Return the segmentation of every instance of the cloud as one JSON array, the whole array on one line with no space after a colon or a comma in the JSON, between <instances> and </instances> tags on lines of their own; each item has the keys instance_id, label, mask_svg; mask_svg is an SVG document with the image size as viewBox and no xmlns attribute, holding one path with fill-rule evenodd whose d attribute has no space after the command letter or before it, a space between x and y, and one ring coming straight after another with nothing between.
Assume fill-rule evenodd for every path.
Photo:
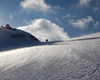
<instances>
[{"instance_id":1,"label":"cloud","mask_svg":"<svg viewBox=\"0 0 100 80\"><path fill-rule=\"evenodd\" d=\"M71 17L71 16L72 15L68 14L64 16L63 15L63 19Z\"/></svg>"},{"instance_id":2,"label":"cloud","mask_svg":"<svg viewBox=\"0 0 100 80\"><path fill-rule=\"evenodd\" d=\"M13 19L13 17L11 13L9 16L10 19Z\"/></svg>"},{"instance_id":3,"label":"cloud","mask_svg":"<svg viewBox=\"0 0 100 80\"><path fill-rule=\"evenodd\" d=\"M58 5L51 8L62 10L63 10L65 9L60 6Z\"/></svg>"},{"instance_id":4,"label":"cloud","mask_svg":"<svg viewBox=\"0 0 100 80\"><path fill-rule=\"evenodd\" d=\"M23 9L28 10L32 10L46 12L50 10L48 9L52 8L50 6L46 4L44 0L23 0L25 1L21 1L20 4L21 5Z\"/></svg>"},{"instance_id":5,"label":"cloud","mask_svg":"<svg viewBox=\"0 0 100 80\"><path fill-rule=\"evenodd\" d=\"M79 0L79 5L82 6L88 6L91 1L92 0Z\"/></svg>"},{"instance_id":6,"label":"cloud","mask_svg":"<svg viewBox=\"0 0 100 80\"><path fill-rule=\"evenodd\" d=\"M97 21L93 24L94 26L94 28L99 29L99 22Z\"/></svg>"},{"instance_id":7,"label":"cloud","mask_svg":"<svg viewBox=\"0 0 100 80\"><path fill-rule=\"evenodd\" d=\"M22 22L28 25L31 24L26 20L25 20Z\"/></svg>"},{"instance_id":8,"label":"cloud","mask_svg":"<svg viewBox=\"0 0 100 80\"><path fill-rule=\"evenodd\" d=\"M94 11L98 11L100 9L98 7L94 7L93 10Z\"/></svg>"},{"instance_id":9,"label":"cloud","mask_svg":"<svg viewBox=\"0 0 100 80\"><path fill-rule=\"evenodd\" d=\"M45 39L48 39L50 41L61 40L65 40L69 39L69 38L66 32L64 32L63 28L61 28L57 25L53 23L46 19L40 18L42 19L38 19L32 20L29 22L31 23L26 26L22 26L17 28L20 29L30 33L37 37L40 41L45 41Z\"/></svg>"},{"instance_id":10,"label":"cloud","mask_svg":"<svg viewBox=\"0 0 100 80\"><path fill-rule=\"evenodd\" d=\"M86 17L88 18L83 18L79 20L76 20L70 19L69 22L73 27L84 29L87 25L88 26L89 23L93 21L94 21L92 17L90 16Z\"/></svg>"},{"instance_id":11,"label":"cloud","mask_svg":"<svg viewBox=\"0 0 100 80\"><path fill-rule=\"evenodd\" d=\"M63 19L70 18L75 18L77 16L74 15L68 14L62 17Z\"/></svg>"}]
</instances>

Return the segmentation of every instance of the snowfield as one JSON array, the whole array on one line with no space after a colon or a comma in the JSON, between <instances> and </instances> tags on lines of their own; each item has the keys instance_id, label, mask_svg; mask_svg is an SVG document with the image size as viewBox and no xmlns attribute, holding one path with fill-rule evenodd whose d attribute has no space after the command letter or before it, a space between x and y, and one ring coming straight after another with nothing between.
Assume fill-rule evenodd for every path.
<instances>
[{"instance_id":1,"label":"snowfield","mask_svg":"<svg viewBox=\"0 0 100 80\"><path fill-rule=\"evenodd\" d=\"M16 29L10 28L10 29L6 27L0 27L0 51L2 51L14 49L25 47L31 46L32 43L32 45L35 44L36 42L40 42L39 41L37 38L30 34L24 31Z\"/></svg>"},{"instance_id":2,"label":"snowfield","mask_svg":"<svg viewBox=\"0 0 100 80\"><path fill-rule=\"evenodd\" d=\"M95 38L80 40L79 41L77 37L77 40L65 41L58 42L54 42L50 43L51 42L45 43L47 44L44 43L41 45L34 46L21 48L18 49L1 52L0 53L0 80L100 80L100 38ZM95 34L95 37L100 37L96 35L99 34L100 36L100 33ZM79 39L81 39L80 37ZM91 38L91 35L90 36Z\"/></svg>"}]
</instances>

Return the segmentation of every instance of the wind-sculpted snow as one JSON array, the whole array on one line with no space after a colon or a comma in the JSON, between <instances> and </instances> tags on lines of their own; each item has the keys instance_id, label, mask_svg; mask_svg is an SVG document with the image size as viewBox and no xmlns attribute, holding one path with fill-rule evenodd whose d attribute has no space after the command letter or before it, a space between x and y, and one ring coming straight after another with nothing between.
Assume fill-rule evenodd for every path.
<instances>
[{"instance_id":1,"label":"wind-sculpted snow","mask_svg":"<svg viewBox=\"0 0 100 80\"><path fill-rule=\"evenodd\" d=\"M100 80L100 40L99 38L97 39L86 40L63 42L56 42L51 44L53 45L48 44L44 45L30 47L18 49L4 52L0 52L0 80Z\"/></svg>"}]
</instances>

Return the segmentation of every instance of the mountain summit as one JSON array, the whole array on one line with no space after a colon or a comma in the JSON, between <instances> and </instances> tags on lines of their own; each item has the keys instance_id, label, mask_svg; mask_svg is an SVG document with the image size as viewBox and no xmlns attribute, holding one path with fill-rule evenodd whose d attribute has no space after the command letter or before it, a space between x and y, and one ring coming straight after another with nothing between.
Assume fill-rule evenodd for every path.
<instances>
[{"instance_id":1,"label":"mountain summit","mask_svg":"<svg viewBox=\"0 0 100 80\"><path fill-rule=\"evenodd\" d=\"M11 28L10 26L6 25L6 27L1 26L0 29L0 51L3 50L8 49L12 49L20 47L30 46L28 45L33 44L40 41L35 37L29 33L26 32L18 29Z\"/></svg>"}]
</instances>

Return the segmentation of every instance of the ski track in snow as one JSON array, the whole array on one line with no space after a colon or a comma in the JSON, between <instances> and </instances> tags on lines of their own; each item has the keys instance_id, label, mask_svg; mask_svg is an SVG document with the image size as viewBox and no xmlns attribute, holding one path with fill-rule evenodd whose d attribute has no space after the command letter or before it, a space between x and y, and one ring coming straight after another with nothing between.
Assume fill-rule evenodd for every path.
<instances>
[{"instance_id":1,"label":"ski track in snow","mask_svg":"<svg viewBox=\"0 0 100 80\"><path fill-rule=\"evenodd\" d=\"M1 52L0 53L0 80L100 80L100 39L94 39L92 40L80 41L60 42L56 42L51 45L50 44L46 45L43 45L24 48L9 51Z\"/></svg>"}]
</instances>

